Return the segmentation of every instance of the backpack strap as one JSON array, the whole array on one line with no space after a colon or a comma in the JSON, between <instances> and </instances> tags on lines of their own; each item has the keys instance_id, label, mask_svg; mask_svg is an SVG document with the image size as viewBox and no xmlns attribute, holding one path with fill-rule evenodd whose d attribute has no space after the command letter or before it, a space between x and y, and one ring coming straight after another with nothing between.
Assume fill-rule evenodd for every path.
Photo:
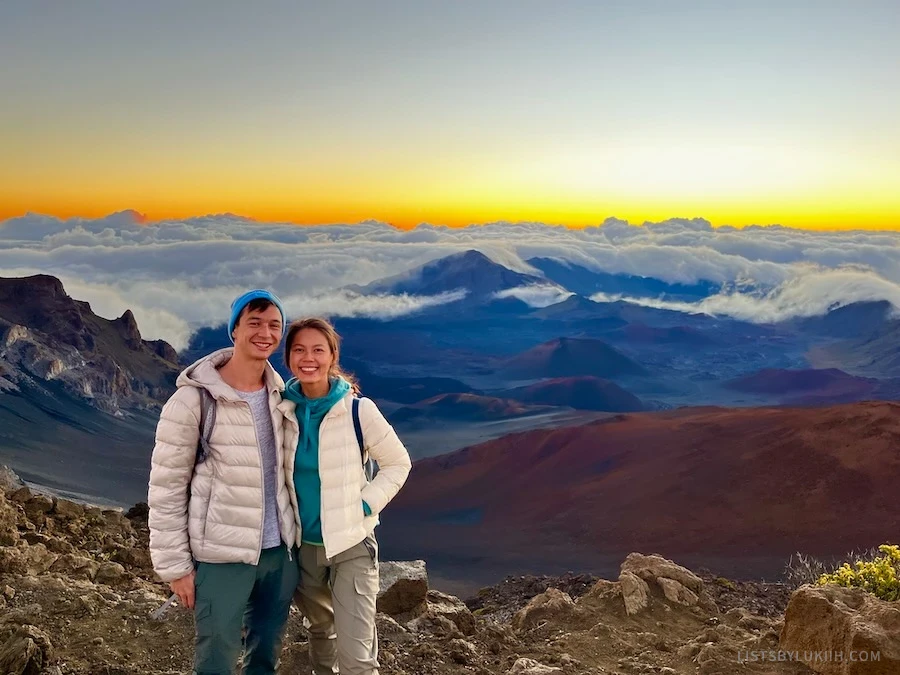
<instances>
[{"instance_id":1,"label":"backpack strap","mask_svg":"<svg viewBox=\"0 0 900 675\"><path fill-rule=\"evenodd\" d=\"M366 459L366 454L364 440L359 412L360 402L360 398L354 396L352 400L352 415L354 428L363 463Z\"/></svg>"},{"instance_id":2,"label":"backpack strap","mask_svg":"<svg viewBox=\"0 0 900 675\"><path fill-rule=\"evenodd\" d=\"M360 452L362 463L367 481L371 481L377 473L377 468L375 462L368 455L365 445L359 411L361 398L354 396L352 400L352 415L354 428Z\"/></svg>"},{"instance_id":3,"label":"backpack strap","mask_svg":"<svg viewBox=\"0 0 900 675\"><path fill-rule=\"evenodd\" d=\"M209 443L216 419L216 402L208 390L200 387L201 416L200 414L200 433L196 452L195 465L204 462L208 457L210 453L210 447Z\"/></svg>"}]
</instances>

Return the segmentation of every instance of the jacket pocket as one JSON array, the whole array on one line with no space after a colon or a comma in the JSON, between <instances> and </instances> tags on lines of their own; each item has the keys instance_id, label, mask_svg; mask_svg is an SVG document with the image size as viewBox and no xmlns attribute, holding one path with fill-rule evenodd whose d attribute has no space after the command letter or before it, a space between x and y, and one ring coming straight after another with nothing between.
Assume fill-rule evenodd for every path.
<instances>
[{"instance_id":1,"label":"jacket pocket","mask_svg":"<svg viewBox=\"0 0 900 675\"><path fill-rule=\"evenodd\" d=\"M377 568L367 568L358 572L354 576L354 587L357 594L361 596L375 598L379 590L379 573Z\"/></svg>"},{"instance_id":2,"label":"jacket pocket","mask_svg":"<svg viewBox=\"0 0 900 675\"><path fill-rule=\"evenodd\" d=\"M202 553L206 545L207 536L206 535L209 516L212 511L218 482L215 470L210 476L210 488L206 505L205 511L202 516L201 532L199 549Z\"/></svg>"}]
</instances>

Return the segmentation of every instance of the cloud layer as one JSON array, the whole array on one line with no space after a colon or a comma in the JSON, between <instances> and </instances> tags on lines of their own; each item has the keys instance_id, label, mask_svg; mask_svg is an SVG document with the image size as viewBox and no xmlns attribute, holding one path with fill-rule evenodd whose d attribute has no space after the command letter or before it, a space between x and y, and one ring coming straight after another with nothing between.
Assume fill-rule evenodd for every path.
<instances>
[{"instance_id":1,"label":"cloud layer","mask_svg":"<svg viewBox=\"0 0 900 675\"><path fill-rule=\"evenodd\" d=\"M100 315L112 317L131 307L146 338L163 338L182 348L195 327L224 322L231 299L250 287L268 287L283 297L290 313L396 317L424 306L450 301L451 297L361 296L344 288L354 284L363 285L452 253L475 248L511 269L541 275L525 262L531 257L552 257L600 271L653 277L670 282L692 283L705 279L723 285L724 292L696 304L666 303L672 309L722 314L758 322L822 313L830 307L864 299L886 299L900 306L900 234L889 231L813 232L780 227L714 228L703 219L678 219L636 226L612 218L598 226L575 230L536 223L514 224L501 223L455 228L424 224L407 232L379 222L315 227L258 223L230 214L148 224L135 212L122 212L100 219L60 219L32 214L0 223L0 276L16 276L40 272L59 276L72 296L89 301ZM537 287L508 293L538 307L560 297L548 288Z\"/></svg>"}]
</instances>

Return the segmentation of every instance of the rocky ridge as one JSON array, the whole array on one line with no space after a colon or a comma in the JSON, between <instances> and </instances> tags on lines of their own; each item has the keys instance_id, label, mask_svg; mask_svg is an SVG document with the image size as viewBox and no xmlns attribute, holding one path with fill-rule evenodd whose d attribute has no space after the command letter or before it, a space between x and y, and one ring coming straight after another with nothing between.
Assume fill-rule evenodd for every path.
<instances>
[{"instance_id":1,"label":"rocky ridge","mask_svg":"<svg viewBox=\"0 0 900 675\"><path fill-rule=\"evenodd\" d=\"M873 601L842 589L804 587L794 593L784 619L782 593L759 614L740 605L740 598L764 595L767 589L742 587L726 580L699 576L661 556L633 553L625 557L617 580L598 579L589 575L511 578L465 602L429 587L423 561L382 562L378 623L382 672L398 675L446 675L469 672L478 675L612 674L793 675L816 672L838 675L899 672L900 661L887 661L892 653L900 653L896 629L900 603L874 603L870 625L852 611ZM87 673L109 675L168 675L190 671L193 623L191 613L174 605L159 620L150 617L168 598L168 588L154 579L147 549L146 504L128 510L103 509L35 493L10 472L0 471L0 672L31 675ZM880 649L886 656L880 670L812 670L796 660L749 661L746 655L789 648L801 651L815 639L819 649L827 648L822 617L833 616L855 625L845 643ZM300 615L292 610L283 653L283 672L308 672L307 641Z\"/></svg>"},{"instance_id":2,"label":"rocky ridge","mask_svg":"<svg viewBox=\"0 0 900 675\"><path fill-rule=\"evenodd\" d=\"M38 275L24 278L0 278L0 391L14 392L26 387L52 392L57 384L67 394L108 412L119 413L128 408L156 408L174 389L174 382L179 369L175 350L167 342L143 340L132 312L128 309L118 319L108 320L94 314L89 304L74 299L67 295L61 282L53 276Z\"/></svg>"}]
</instances>

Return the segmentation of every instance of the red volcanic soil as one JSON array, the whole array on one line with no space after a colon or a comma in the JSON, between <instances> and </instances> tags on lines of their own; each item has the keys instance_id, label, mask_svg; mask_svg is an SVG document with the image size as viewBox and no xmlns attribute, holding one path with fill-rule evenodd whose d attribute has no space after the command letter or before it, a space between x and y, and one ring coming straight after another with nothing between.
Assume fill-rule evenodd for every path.
<instances>
[{"instance_id":1,"label":"red volcanic soil","mask_svg":"<svg viewBox=\"0 0 900 675\"><path fill-rule=\"evenodd\" d=\"M514 389L504 392L504 396L524 402L560 406L566 406L581 410L591 410L615 412L631 412L643 410L643 405L639 398L612 382L594 376L578 376L580 377L557 378L540 382L526 387Z\"/></svg>"},{"instance_id":2,"label":"red volcanic soil","mask_svg":"<svg viewBox=\"0 0 900 675\"><path fill-rule=\"evenodd\" d=\"M516 434L440 457L417 462L406 486L389 508L390 536L395 541L414 542L422 556L449 556L461 552L491 560L559 559L571 564L595 559L599 553L638 551L668 555L738 558L785 556L797 551L823 556L900 540L900 508L896 505L900 477L900 403L868 402L822 408L699 408L621 415L582 426Z\"/></svg>"},{"instance_id":3,"label":"red volcanic soil","mask_svg":"<svg viewBox=\"0 0 900 675\"><path fill-rule=\"evenodd\" d=\"M541 344L506 361L502 369L510 375L526 378L542 378L587 375L602 377L613 377L623 375L643 374L645 369L621 352L600 340L593 339L561 337Z\"/></svg>"},{"instance_id":4,"label":"red volcanic soil","mask_svg":"<svg viewBox=\"0 0 900 675\"><path fill-rule=\"evenodd\" d=\"M776 369L764 369L752 374L731 380L724 384L727 388L748 393L773 394L801 394L814 393L820 396L839 396L847 394L863 395L872 393L879 382L874 379L854 376L838 369L804 369L798 370Z\"/></svg>"}]
</instances>

